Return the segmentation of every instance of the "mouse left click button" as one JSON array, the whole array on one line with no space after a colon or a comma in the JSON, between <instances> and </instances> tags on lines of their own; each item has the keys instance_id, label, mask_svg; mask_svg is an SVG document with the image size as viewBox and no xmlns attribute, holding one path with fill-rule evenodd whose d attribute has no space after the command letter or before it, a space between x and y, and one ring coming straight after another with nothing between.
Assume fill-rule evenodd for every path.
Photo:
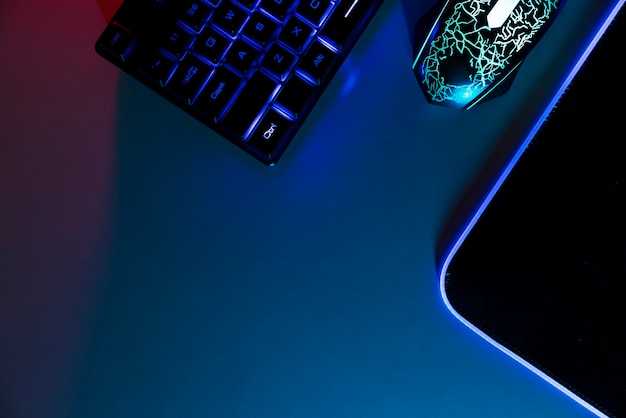
<instances>
[{"instance_id":1,"label":"mouse left click button","mask_svg":"<svg viewBox=\"0 0 626 418\"><path fill-rule=\"evenodd\" d=\"M126 61L134 48L136 41L136 36L131 32L116 22L112 22L107 26L100 39L100 44L104 46L112 53L114 57L122 61L122 62Z\"/></svg>"}]
</instances>

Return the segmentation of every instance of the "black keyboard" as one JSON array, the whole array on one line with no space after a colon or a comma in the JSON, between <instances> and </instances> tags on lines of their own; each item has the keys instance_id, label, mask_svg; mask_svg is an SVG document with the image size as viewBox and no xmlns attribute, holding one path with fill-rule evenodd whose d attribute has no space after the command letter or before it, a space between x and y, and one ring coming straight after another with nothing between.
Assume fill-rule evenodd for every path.
<instances>
[{"instance_id":1,"label":"black keyboard","mask_svg":"<svg viewBox=\"0 0 626 418\"><path fill-rule=\"evenodd\" d=\"M98 53L264 163L270 165L276 163L383 0L125 0L96 43Z\"/></svg>"}]
</instances>

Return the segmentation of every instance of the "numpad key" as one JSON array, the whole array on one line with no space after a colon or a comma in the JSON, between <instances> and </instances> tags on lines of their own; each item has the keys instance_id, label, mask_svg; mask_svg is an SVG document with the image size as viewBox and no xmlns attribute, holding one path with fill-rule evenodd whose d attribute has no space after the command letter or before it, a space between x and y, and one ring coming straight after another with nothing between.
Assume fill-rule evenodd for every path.
<instances>
[{"instance_id":1,"label":"numpad key","mask_svg":"<svg viewBox=\"0 0 626 418\"><path fill-rule=\"evenodd\" d=\"M96 52L265 164L272 165L276 163L316 103L381 4L383 0L125 0L106 27L96 43Z\"/></svg>"}]
</instances>

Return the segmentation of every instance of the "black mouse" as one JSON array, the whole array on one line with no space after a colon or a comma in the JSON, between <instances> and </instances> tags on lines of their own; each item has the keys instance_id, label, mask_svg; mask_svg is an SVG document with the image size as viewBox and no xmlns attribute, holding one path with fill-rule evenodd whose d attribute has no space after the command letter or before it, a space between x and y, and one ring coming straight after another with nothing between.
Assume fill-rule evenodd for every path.
<instances>
[{"instance_id":1,"label":"black mouse","mask_svg":"<svg viewBox=\"0 0 626 418\"><path fill-rule=\"evenodd\" d=\"M416 45L420 46L413 61L413 70L428 102L454 108L469 109L477 104L502 94L508 90L520 65L550 26L565 4L567 0L441 0L416 24Z\"/></svg>"}]
</instances>

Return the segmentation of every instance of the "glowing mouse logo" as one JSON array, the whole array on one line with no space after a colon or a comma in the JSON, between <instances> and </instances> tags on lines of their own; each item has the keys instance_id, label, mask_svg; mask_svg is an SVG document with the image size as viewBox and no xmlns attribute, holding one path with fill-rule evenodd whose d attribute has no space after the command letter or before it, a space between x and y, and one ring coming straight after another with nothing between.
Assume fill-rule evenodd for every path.
<instances>
[{"instance_id":1,"label":"glowing mouse logo","mask_svg":"<svg viewBox=\"0 0 626 418\"><path fill-rule=\"evenodd\" d=\"M547 27L546 23L555 15L561 0L462 0L460 1L446 1L429 37L414 61L413 68L427 97L430 102L458 108L471 107L485 97L505 79L514 72Z\"/></svg>"}]
</instances>

